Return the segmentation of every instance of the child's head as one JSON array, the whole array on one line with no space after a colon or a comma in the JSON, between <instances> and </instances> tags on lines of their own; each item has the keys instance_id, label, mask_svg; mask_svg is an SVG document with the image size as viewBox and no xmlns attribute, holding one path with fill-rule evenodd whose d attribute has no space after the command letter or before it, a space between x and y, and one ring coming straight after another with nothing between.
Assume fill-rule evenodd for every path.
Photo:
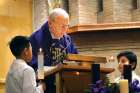
<instances>
[{"instance_id":1,"label":"child's head","mask_svg":"<svg viewBox=\"0 0 140 93\"><path fill-rule=\"evenodd\" d=\"M121 73L123 73L123 66L129 64L132 66L132 70L136 70L135 69L137 65L137 57L133 52L129 51L122 51L124 52L120 52L117 56L118 61L119 65L118 68Z\"/></svg>"},{"instance_id":2,"label":"child's head","mask_svg":"<svg viewBox=\"0 0 140 93\"><path fill-rule=\"evenodd\" d=\"M10 41L9 46L10 44L10 49L13 55L17 58L19 58L25 60L26 62L30 62L32 58L32 48L28 38L24 36L16 36Z\"/></svg>"}]
</instances>

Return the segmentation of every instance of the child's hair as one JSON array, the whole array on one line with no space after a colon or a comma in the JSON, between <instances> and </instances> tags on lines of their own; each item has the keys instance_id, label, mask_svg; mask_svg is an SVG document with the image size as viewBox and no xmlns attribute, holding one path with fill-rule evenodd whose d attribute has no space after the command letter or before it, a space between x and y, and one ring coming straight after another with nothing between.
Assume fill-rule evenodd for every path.
<instances>
[{"instance_id":1,"label":"child's hair","mask_svg":"<svg viewBox=\"0 0 140 93\"><path fill-rule=\"evenodd\" d=\"M120 52L117 56L118 61L120 58L120 57L124 56L129 60L129 64L135 64L133 68L132 69L132 70L136 70L135 69L137 65L137 58L136 54L132 53L134 52L128 51L124 51Z\"/></svg>"},{"instance_id":2,"label":"child's hair","mask_svg":"<svg viewBox=\"0 0 140 93\"><path fill-rule=\"evenodd\" d=\"M12 39L9 44L10 48L11 51L14 56L17 57L21 56L22 51L26 48L29 48L30 47L30 43L28 38L25 36L16 36L13 38Z\"/></svg>"}]
</instances>

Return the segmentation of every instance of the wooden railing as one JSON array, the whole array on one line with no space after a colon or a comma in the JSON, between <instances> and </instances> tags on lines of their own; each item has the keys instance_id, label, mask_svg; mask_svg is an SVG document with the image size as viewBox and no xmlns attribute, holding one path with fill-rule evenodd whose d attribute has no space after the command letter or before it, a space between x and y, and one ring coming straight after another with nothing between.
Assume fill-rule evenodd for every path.
<instances>
[{"instance_id":1,"label":"wooden railing","mask_svg":"<svg viewBox=\"0 0 140 93\"><path fill-rule=\"evenodd\" d=\"M69 33L78 32L93 31L105 30L105 31L109 30L120 29L127 29L140 28L140 22L122 22L120 23L106 23L92 24L80 24L70 27L69 31L67 32Z\"/></svg>"}]
</instances>

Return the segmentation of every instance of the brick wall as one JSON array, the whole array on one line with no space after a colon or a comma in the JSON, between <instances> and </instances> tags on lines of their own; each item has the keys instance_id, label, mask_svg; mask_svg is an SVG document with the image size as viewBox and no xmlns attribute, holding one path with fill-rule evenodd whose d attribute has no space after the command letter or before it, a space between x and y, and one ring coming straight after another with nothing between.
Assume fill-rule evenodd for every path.
<instances>
[{"instance_id":1,"label":"brick wall","mask_svg":"<svg viewBox=\"0 0 140 93\"><path fill-rule=\"evenodd\" d=\"M107 0L105 1L103 0L103 12L99 12L97 11L98 9L98 2L95 0L75 0L76 3L73 3L73 0L69 0L70 4L69 2L70 8L69 6L70 12L71 17L72 15L71 20L72 18L71 22L76 24L87 24L104 23L109 23L126 22L130 22L132 21L132 1L130 0ZM133 14L135 19L133 19L135 22L135 20L138 21L140 17L139 16L140 11L138 9L136 12L135 10ZM139 3L140 1L138 0L138 6L140 6Z\"/></svg>"},{"instance_id":2,"label":"brick wall","mask_svg":"<svg viewBox=\"0 0 140 93\"><path fill-rule=\"evenodd\" d=\"M79 24L93 24L97 23L97 0L79 0Z\"/></svg>"},{"instance_id":3,"label":"brick wall","mask_svg":"<svg viewBox=\"0 0 140 93\"><path fill-rule=\"evenodd\" d=\"M69 0L69 8L70 20L71 20L70 22L71 26L79 24L93 24L97 23L97 4L96 0Z\"/></svg>"},{"instance_id":4,"label":"brick wall","mask_svg":"<svg viewBox=\"0 0 140 93\"><path fill-rule=\"evenodd\" d=\"M70 18L70 25L73 26L79 24L88 24L105 23L114 23L125 22L129 22L134 21L132 22L139 21L140 21L140 0L136 0L138 1L138 9L134 10L132 8L132 0L103 0L103 12L98 12L98 4L97 0L62 0L61 5L62 9L63 8L69 12ZM49 1L45 0L33 0L33 24L34 30L39 28L41 24L43 24L47 19L48 14L49 10L49 9L47 2Z\"/></svg>"},{"instance_id":5,"label":"brick wall","mask_svg":"<svg viewBox=\"0 0 140 93\"><path fill-rule=\"evenodd\" d=\"M138 9L134 10L133 10L132 14L132 18L134 22L136 21L140 21L140 0L136 0L138 1L137 6L138 4Z\"/></svg>"},{"instance_id":6,"label":"brick wall","mask_svg":"<svg viewBox=\"0 0 140 93\"><path fill-rule=\"evenodd\" d=\"M79 1L78 3L79 0L69 0L69 10L70 22L70 26L73 26L78 24L79 22L79 6L78 8L79 4L78 5ZM76 3L73 3L74 2Z\"/></svg>"},{"instance_id":7,"label":"brick wall","mask_svg":"<svg viewBox=\"0 0 140 93\"><path fill-rule=\"evenodd\" d=\"M114 19L114 22L131 22L132 15L131 11L132 7L132 1L130 0L115 0L113 1L114 11L113 9L114 13L113 12L114 16L113 15Z\"/></svg>"},{"instance_id":8,"label":"brick wall","mask_svg":"<svg viewBox=\"0 0 140 93\"><path fill-rule=\"evenodd\" d=\"M76 3L73 4L73 0L69 0L70 8L70 14L72 17L72 18L71 22L74 23L74 21L77 25L78 23L81 24L87 24L104 23L112 23L127 22L131 22L140 21L140 0L137 0L138 4L138 9L134 10L133 8L132 10L132 0L107 0L105 1L103 0L103 12L99 12L97 11L98 9L98 2L95 0L76 0Z\"/></svg>"},{"instance_id":9,"label":"brick wall","mask_svg":"<svg viewBox=\"0 0 140 93\"><path fill-rule=\"evenodd\" d=\"M106 23L110 23L125 22L130 22L132 18L131 9L132 7L131 0L107 0L103 2L103 9L104 7L103 14L103 22Z\"/></svg>"},{"instance_id":10,"label":"brick wall","mask_svg":"<svg viewBox=\"0 0 140 93\"><path fill-rule=\"evenodd\" d=\"M40 29L40 27L47 19L49 11L48 7L47 0L33 0L33 30L36 31L39 27Z\"/></svg>"},{"instance_id":11,"label":"brick wall","mask_svg":"<svg viewBox=\"0 0 140 93\"><path fill-rule=\"evenodd\" d=\"M105 23L112 23L114 21L113 14L113 10L114 12L113 7L113 0L107 0L105 1L103 0L103 18L102 22Z\"/></svg>"},{"instance_id":12,"label":"brick wall","mask_svg":"<svg viewBox=\"0 0 140 93\"><path fill-rule=\"evenodd\" d=\"M132 17L133 22L140 21L140 8L135 10L134 10L132 15L133 19Z\"/></svg>"}]
</instances>

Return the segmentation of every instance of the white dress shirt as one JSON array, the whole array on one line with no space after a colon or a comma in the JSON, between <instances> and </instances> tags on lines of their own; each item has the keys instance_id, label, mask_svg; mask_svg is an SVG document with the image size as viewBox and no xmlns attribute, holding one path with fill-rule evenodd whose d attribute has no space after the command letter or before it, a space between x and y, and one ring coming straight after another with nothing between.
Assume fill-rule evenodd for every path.
<instances>
[{"instance_id":1,"label":"white dress shirt","mask_svg":"<svg viewBox=\"0 0 140 93\"><path fill-rule=\"evenodd\" d=\"M32 67L28 66L26 62L25 61L20 59L16 59L16 61L15 59L10 67L9 71L7 75L6 82L6 93L43 93L43 90L41 86L37 87L36 86L36 80L35 73Z\"/></svg>"},{"instance_id":2,"label":"white dress shirt","mask_svg":"<svg viewBox=\"0 0 140 93\"><path fill-rule=\"evenodd\" d=\"M133 70L132 72L132 83L136 78L140 83L140 78ZM119 83L119 80L123 78L124 77L119 76L121 77L117 77L115 80L115 83Z\"/></svg>"}]
</instances>

